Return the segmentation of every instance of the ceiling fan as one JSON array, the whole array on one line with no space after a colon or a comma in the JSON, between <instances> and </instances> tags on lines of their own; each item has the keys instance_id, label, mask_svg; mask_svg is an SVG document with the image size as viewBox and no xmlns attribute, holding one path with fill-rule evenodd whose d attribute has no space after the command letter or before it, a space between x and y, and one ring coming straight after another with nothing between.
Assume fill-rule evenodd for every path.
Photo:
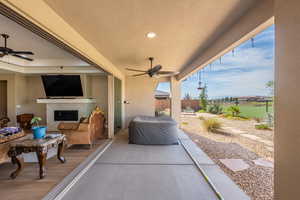
<instances>
[{"instance_id":1,"label":"ceiling fan","mask_svg":"<svg viewBox=\"0 0 300 200\"><path fill-rule=\"evenodd\" d=\"M136 77L139 76L148 75L150 77L154 77L152 76L159 77L165 77L172 76L178 74L178 72L168 71L159 71L163 68L162 67L161 65L157 65L153 67L153 62L154 58L153 57L149 57L150 65L150 69L146 70L141 70L126 68L126 70L130 71L141 72L143 73L136 74L132 76Z\"/></svg>"},{"instance_id":2,"label":"ceiling fan","mask_svg":"<svg viewBox=\"0 0 300 200\"><path fill-rule=\"evenodd\" d=\"M8 55L14 56L16 57L30 61L34 61L32 60L34 59L26 57L23 55L33 55L35 54L29 51L15 51L12 49L7 47L7 40L9 37L9 35L5 34L1 34L1 35L4 39L4 47L0 47L0 58L1 58Z\"/></svg>"}]
</instances>

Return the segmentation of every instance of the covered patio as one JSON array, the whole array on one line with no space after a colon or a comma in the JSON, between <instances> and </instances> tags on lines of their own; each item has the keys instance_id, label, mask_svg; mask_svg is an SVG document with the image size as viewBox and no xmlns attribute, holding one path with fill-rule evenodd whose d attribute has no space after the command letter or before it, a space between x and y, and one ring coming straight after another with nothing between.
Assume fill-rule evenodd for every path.
<instances>
[{"instance_id":1,"label":"covered patio","mask_svg":"<svg viewBox=\"0 0 300 200\"><path fill-rule=\"evenodd\" d=\"M127 130L123 130L109 143L104 147L98 148L103 150L89 157L90 162L83 168L79 170L84 173L79 173L73 177L68 177L62 181L68 184L64 185L58 185L43 199L75 199L79 197L83 199L126 199L130 200L147 199L175 199L201 199L205 200L220 199L251 199L240 190L205 153L194 144L184 132L180 132L179 139L181 145L157 146L145 146L128 144L128 135ZM79 171L77 167L76 171Z\"/></svg>"},{"instance_id":2,"label":"covered patio","mask_svg":"<svg viewBox=\"0 0 300 200\"><path fill-rule=\"evenodd\" d=\"M43 199L127 199L249 199L246 195L199 149L182 132L179 137L181 142L179 146L139 146L127 144L126 130L131 120L140 115L155 116L155 102L154 98L156 85L160 82L170 81L171 103L171 117L180 125L181 101L181 83L187 77L254 36L264 29L274 24L276 33L275 64L275 176L274 183L275 187L274 198L282 200L299 198L298 185L300 175L299 170L299 115L300 111L298 86L300 82L299 58L300 42L299 34L300 26L299 1L293 0L230 0L214 1L210 0L160 1L120 1L96 0L76 2L69 0L46 0L36 1L0 0L0 14L12 20L62 49L101 70L107 74L107 122L108 140L84 156L73 171L69 169L65 179L57 181L54 188ZM20 198L30 195L34 195L34 191L21 181L1 180L1 193L8 195L9 199L14 199L14 187L19 187L19 192L15 194ZM161 67L154 75L149 63L148 57L155 57L155 65ZM162 68L174 75L163 77L157 72ZM142 71L141 76L127 70L128 67ZM0 64L1 69L11 69L11 64ZM35 188L44 182L35 180ZM6 186L9 193L2 192ZM29 71L24 67L23 72Z\"/></svg>"},{"instance_id":3,"label":"covered patio","mask_svg":"<svg viewBox=\"0 0 300 200\"><path fill-rule=\"evenodd\" d=\"M157 146L153 145L148 146L128 144L128 131L124 129L118 133L116 137L112 140L99 141L94 148L87 151L84 149L73 149L65 151L65 157L68 159L67 164L63 165L58 162L56 158L51 158L47 167L47 176L41 180L37 179L38 169L35 163L26 164L24 169L20 175L14 180L10 180L8 176L12 169L11 164L1 165L0 172L0 185L3 190L1 193L6 199L22 200L24 196L33 200L44 199L44 200L71 199L126 199L130 200L141 199L174 199L178 200L191 199L202 199L206 200L219 199L251 199L194 143L184 132L180 131L179 137L180 145Z\"/></svg>"}]
</instances>

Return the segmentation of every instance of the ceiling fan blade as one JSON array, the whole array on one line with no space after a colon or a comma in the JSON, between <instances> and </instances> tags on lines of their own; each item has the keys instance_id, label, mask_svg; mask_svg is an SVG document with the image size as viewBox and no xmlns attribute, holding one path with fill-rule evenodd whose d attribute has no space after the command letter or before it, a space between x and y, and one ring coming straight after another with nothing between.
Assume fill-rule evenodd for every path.
<instances>
[{"instance_id":1,"label":"ceiling fan blade","mask_svg":"<svg viewBox=\"0 0 300 200\"><path fill-rule=\"evenodd\" d=\"M125 69L129 71L143 72L148 72L144 70L139 70L127 68Z\"/></svg>"},{"instance_id":2,"label":"ceiling fan blade","mask_svg":"<svg viewBox=\"0 0 300 200\"><path fill-rule=\"evenodd\" d=\"M149 72L149 73L154 75L155 74L162 69L162 66L161 65L157 65L154 67L147 71Z\"/></svg>"},{"instance_id":3,"label":"ceiling fan blade","mask_svg":"<svg viewBox=\"0 0 300 200\"><path fill-rule=\"evenodd\" d=\"M132 75L133 77L142 76L148 74L147 72L144 73Z\"/></svg>"},{"instance_id":4,"label":"ceiling fan blade","mask_svg":"<svg viewBox=\"0 0 300 200\"><path fill-rule=\"evenodd\" d=\"M29 51L11 51L13 52L8 52L12 54L17 54L30 55L34 55L34 53Z\"/></svg>"},{"instance_id":5,"label":"ceiling fan blade","mask_svg":"<svg viewBox=\"0 0 300 200\"><path fill-rule=\"evenodd\" d=\"M15 54L11 55L22 59L24 59L29 61L33 61L33 59L22 56L17 54Z\"/></svg>"}]
</instances>

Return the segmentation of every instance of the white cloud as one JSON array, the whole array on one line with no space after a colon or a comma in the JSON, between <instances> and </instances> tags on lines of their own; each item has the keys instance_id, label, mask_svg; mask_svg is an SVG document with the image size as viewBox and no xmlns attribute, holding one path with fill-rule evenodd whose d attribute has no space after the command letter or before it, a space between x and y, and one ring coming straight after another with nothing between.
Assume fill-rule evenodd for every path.
<instances>
[{"instance_id":1,"label":"white cloud","mask_svg":"<svg viewBox=\"0 0 300 200\"><path fill-rule=\"evenodd\" d=\"M222 57L222 62L216 61L212 64L212 70L215 71L244 68L245 69L269 67L274 65L274 62L272 57L273 53L266 49L254 48L249 48L247 49L242 49L238 51L236 51L234 56L228 53Z\"/></svg>"},{"instance_id":2,"label":"white cloud","mask_svg":"<svg viewBox=\"0 0 300 200\"><path fill-rule=\"evenodd\" d=\"M267 69L258 70L247 72L231 72L218 75L214 76L208 80L208 93L210 97L233 96L261 95L269 95L268 90L265 86L266 82L274 78L273 70Z\"/></svg>"},{"instance_id":3,"label":"white cloud","mask_svg":"<svg viewBox=\"0 0 300 200\"><path fill-rule=\"evenodd\" d=\"M236 48L233 56L231 52L229 52L222 57L222 61L220 64L218 59L202 71L201 81L208 84L208 94L210 98L216 97L235 96L262 95L269 95L269 91L265 86L266 82L270 80L274 80L274 25L256 36L255 39L254 48L250 47L252 42L248 41ZM182 83L182 94L189 93L194 97L199 96L199 91L197 90L198 84L198 78L199 74L195 74L190 76L187 81Z\"/></svg>"}]
</instances>

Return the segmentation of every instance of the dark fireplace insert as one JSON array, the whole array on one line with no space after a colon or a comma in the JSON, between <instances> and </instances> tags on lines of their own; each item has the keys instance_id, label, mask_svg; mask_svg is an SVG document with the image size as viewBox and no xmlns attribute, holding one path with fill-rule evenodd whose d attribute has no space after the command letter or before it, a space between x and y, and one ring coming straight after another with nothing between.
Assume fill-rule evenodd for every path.
<instances>
[{"instance_id":1,"label":"dark fireplace insert","mask_svg":"<svg viewBox=\"0 0 300 200\"><path fill-rule=\"evenodd\" d=\"M54 121L78 121L78 110L55 110L54 113Z\"/></svg>"}]
</instances>

